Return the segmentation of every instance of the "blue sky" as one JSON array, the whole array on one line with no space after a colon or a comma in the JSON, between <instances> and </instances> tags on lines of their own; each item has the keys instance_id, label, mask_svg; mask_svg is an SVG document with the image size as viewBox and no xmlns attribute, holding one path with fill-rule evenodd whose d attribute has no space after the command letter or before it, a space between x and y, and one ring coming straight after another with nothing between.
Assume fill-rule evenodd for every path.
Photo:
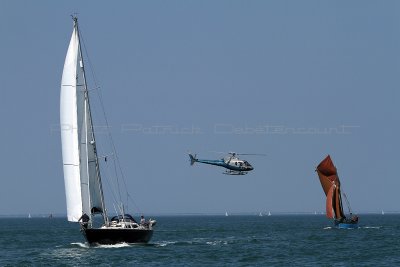
<instances>
[{"instance_id":1,"label":"blue sky","mask_svg":"<svg viewBox=\"0 0 400 267\"><path fill-rule=\"evenodd\" d=\"M77 11L86 46L103 96L111 129L127 180L128 189L142 213L189 213L257 212L262 211L303 212L324 211L324 195L313 169L327 154L331 155L339 171L343 187L355 212L378 211L398 211L400 181L397 174L399 142L400 3L396 1L60 1L1 1L0 15L1 51L0 71L1 91L0 105L2 150L1 158L0 214L53 213L62 214L66 213L59 130L59 97L62 68L72 28L71 14ZM226 176L220 168L202 165L189 166L188 150L203 158L220 158L213 151L233 151L245 153L265 153L268 157L245 157L256 169L245 176Z\"/></svg>"}]
</instances>

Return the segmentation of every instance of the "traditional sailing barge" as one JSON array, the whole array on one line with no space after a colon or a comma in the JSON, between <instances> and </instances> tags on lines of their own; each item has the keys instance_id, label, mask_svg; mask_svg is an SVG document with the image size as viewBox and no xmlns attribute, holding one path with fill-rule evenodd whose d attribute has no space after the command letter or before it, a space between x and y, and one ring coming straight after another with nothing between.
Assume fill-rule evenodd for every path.
<instances>
[{"instance_id":1,"label":"traditional sailing barge","mask_svg":"<svg viewBox=\"0 0 400 267\"><path fill-rule=\"evenodd\" d=\"M345 194L343 194L345 198L350 214L349 218L346 217L343 210L342 199L341 184L338 175L337 170L332 161L329 155L317 166L316 171L319 177L321 184L326 196L326 214L328 218L334 219L334 223L337 228L342 228L347 229L358 228L358 216L352 214L350 206L348 202Z\"/></svg>"}]
</instances>

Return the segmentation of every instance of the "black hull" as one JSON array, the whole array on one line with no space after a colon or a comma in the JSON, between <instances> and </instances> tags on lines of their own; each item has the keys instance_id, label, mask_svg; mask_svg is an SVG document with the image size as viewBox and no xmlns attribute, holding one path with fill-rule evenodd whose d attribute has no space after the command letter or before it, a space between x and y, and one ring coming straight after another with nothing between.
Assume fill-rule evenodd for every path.
<instances>
[{"instance_id":1,"label":"black hull","mask_svg":"<svg viewBox=\"0 0 400 267\"><path fill-rule=\"evenodd\" d=\"M89 244L101 244L106 245L122 243L148 243L153 235L153 230L142 230L126 228L89 228L82 230L85 237Z\"/></svg>"}]
</instances>

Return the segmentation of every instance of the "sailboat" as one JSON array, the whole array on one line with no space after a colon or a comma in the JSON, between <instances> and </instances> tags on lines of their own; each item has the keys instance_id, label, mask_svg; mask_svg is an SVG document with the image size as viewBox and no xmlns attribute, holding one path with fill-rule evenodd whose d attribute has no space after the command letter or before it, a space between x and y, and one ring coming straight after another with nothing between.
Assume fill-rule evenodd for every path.
<instances>
[{"instance_id":1,"label":"sailboat","mask_svg":"<svg viewBox=\"0 0 400 267\"><path fill-rule=\"evenodd\" d=\"M344 229L358 228L358 216L352 214L351 210L350 205L345 194L343 194L349 209L350 216L348 219L345 215L343 210L342 199L341 184L338 175L337 170L332 161L330 155L329 155L317 166L316 170L323 189L326 195L326 216L329 218L334 219L335 226L338 228L346 228Z\"/></svg>"},{"instance_id":2,"label":"sailboat","mask_svg":"<svg viewBox=\"0 0 400 267\"><path fill-rule=\"evenodd\" d=\"M60 101L60 118L63 165L68 221L80 223L81 231L89 244L145 243L149 242L153 234L154 219L147 221L143 220L138 224L130 214L125 214L123 206L119 208L118 215L109 220L104 199L101 171L91 113L89 92L87 82L81 44L81 34L79 30L77 17L73 15L73 30L66 56L62 75Z\"/></svg>"},{"instance_id":3,"label":"sailboat","mask_svg":"<svg viewBox=\"0 0 400 267\"><path fill-rule=\"evenodd\" d=\"M226 218L227 217L229 216L227 210L225 213Z\"/></svg>"},{"instance_id":4,"label":"sailboat","mask_svg":"<svg viewBox=\"0 0 400 267\"><path fill-rule=\"evenodd\" d=\"M268 215L269 216L271 216L271 212L269 210Z\"/></svg>"}]
</instances>

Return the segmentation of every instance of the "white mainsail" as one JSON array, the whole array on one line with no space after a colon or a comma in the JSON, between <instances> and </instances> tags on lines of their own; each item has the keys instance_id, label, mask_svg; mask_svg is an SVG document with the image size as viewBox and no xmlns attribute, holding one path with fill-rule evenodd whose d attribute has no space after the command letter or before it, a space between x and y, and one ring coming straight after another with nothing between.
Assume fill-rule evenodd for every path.
<instances>
[{"instance_id":1,"label":"white mainsail","mask_svg":"<svg viewBox=\"0 0 400 267\"><path fill-rule=\"evenodd\" d=\"M68 49L64 65L61 85L60 106L60 117L62 149L65 189L66 193L67 211L68 220L76 222L85 213L89 216L94 213L102 213L104 210L103 197L100 178L92 121L84 71L83 61L80 48L78 27L76 19L74 21L74 28Z\"/></svg>"}]
</instances>

